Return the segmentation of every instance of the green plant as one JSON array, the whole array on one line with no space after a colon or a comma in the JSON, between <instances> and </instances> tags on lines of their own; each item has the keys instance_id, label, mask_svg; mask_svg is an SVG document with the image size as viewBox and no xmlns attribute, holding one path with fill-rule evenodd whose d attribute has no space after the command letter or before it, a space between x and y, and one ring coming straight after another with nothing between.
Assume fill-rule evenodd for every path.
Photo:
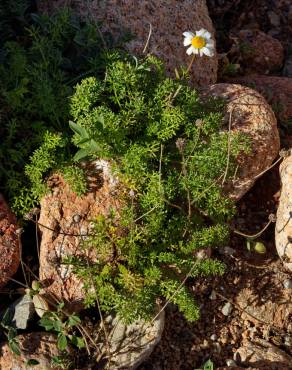
<instances>
[{"instance_id":1,"label":"green plant","mask_svg":"<svg viewBox=\"0 0 292 370\"><path fill-rule=\"evenodd\" d=\"M209 359L203 366L203 369L202 370L215 370L213 362ZM194 369L196 370L200 370L202 369Z\"/></svg>"},{"instance_id":2,"label":"green plant","mask_svg":"<svg viewBox=\"0 0 292 370\"><path fill-rule=\"evenodd\" d=\"M8 345L11 351L17 355L21 354L18 340L17 339L17 331L11 322L11 314L9 308L5 311L0 323L0 327L6 331L7 341L8 339Z\"/></svg>"},{"instance_id":3,"label":"green plant","mask_svg":"<svg viewBox=\"0 0 292 370\"><path fill-rule=\"evenodd\" d=\"M44 327L46 331L54 331L57 335L58 338L57 343L58 349L61 351L66 351L69 342L78 348L83 348L85 345L83 338L78 336L74 332L74 328L78 326L81 322L80 318L77 315L73 314L64 317L63 311L64 303L60 303L57 307L57 311L49 311L45 312L43 316L39 322L39 325Z\"/></svg>"},{"instance_id":4,"label":"green plant","mask_svg":"<svg viewBox=\"0 0 292 370\"><path fill-rule=\"evenodd\" d=\"M84 280L87 306L93 305L96 301L105 312L113 310L126 321L132 321L138 317L149 319L154 312L156 299L161 296L175 303L188 320L196 320L199 315L199 310L187 288L180 283L185 275L193 277L221 274L225 271L221 262L210 259L203 260L196 258L196 251L202 248L221 246L228 237L228 222L234 214L234 205L222 191L222 183L236 175L236 158L240 152L248 150L248 138L237 133L229 133L224 123L224 103L217 99L201 100L196 92L188 86L187 82L166 77L163 64L151 55L141 62L135 58L115 52L107 53L105 76L103 80L92 77L87 78L77 85L75 93L71 99L71 113L73 120L69 125L74 132L73 142L79 149L75 156L75 160L98 157L109 161L112 173L119 179L123 207L117 213L114 209L108 217L99 216L95 221L95 230L83 244L84 249L94 248L98 257L96 263L72 257L63 262L74 264L75 272Z\"/></svg>"},{"instance_id":5,"label":"green plant","mask_svg":"<svg viewBox=\"0 0 292 370\"><path fill-rule=\"evenodd\" d=\"M86 190L83 173L72 161L70 139L71 133L67 124L69 117L69 98L75 83L88 74L98 76L105 68L102 55L104 47L103 41L111 45L108 35L104 35L102 40L96 29L97 24L89 21L84 22L67 9L62 9L51 17L34 13L31 0L2 0L0 6L0 60L0 97L1 101L0 116L0 190L5 193L14 209L19 215L23 215L38 203L46 188L44 178L53 170L59 170L70 183L76 185L74 189L79 195Z\"/></svg>"}]
</instances>

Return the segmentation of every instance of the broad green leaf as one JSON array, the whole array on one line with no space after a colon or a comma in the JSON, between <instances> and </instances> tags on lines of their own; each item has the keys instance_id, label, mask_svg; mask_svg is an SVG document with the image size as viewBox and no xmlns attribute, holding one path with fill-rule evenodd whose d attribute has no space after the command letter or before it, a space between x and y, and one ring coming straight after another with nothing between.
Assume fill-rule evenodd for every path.
<instances>
[{"instance_id":1,"label":"broad green leaf","mask_svg":"<svg viewBox=\"0 0 292 370\"><path fill-rule=\"evenodd\" d=\"M10 341L9 340L8 345L12 352L19 356L21 355L19 344L15 339L14 339Z\"/></svg>"},{"instance_id":2,"label":"broad green leaf","mask_svg":"<svg viewBox=\"0 0 292 370\"><path fill-rule=\"evenodd\" d=\"M5 312L2 318L1 324L4 328L9 329L11 322L11 313L9 309L9 307Z\"/></svg>"},{"instance_id":3,"label":"broad green leaf","mask_svg":"<svg viewBox=\"0 0 292 370\"><path fill-rule=\"evenodd\" d=\"M86 129L83 127L77 124L72 121L69 121L69 125L72 130L83 139L89 138L89 135Z\"/></svg>"},{"instance_id":4,"label":"broad green leaf","mask_svg":"<svg viewBox=\"0 0 292 370\"><path fill-rule=\"evenodd\" d=\"M35 359L29 359L26 363L27 366L35 366L39 364L39 361Z\"/></svg>"},{"instance_id":5,"label":"broad green leaf","mask_svg":"<svg viewBox=\"0 0 292 370\"><path fill-rule=\"evenodd\" d=\"M8 333L8 341L12 341L17 335L17 330L14 328L10 327Z\"/></svg>"},{"instance_id":6,"label":"broad green leaf","mask_svg":"<svg viewBox=\"0 0 292 370\"><path fill-rule=\"evenodd\" d=\"M91 152L95 153L99 151L100 151L100 147L96 142L95 140L91 139L90 142L89 147Z\"/></svg>"},{"instance_id":7,"label":"broad green leaf","mask_svg":"<svg viewBox=\"0 0 292 370\"><path fill-rule=\"evenodd\" d=\"M80 349L85 347L85 343L83 339L83 338L75 336L73 336L71 340L72 344L76 346L76 347Z\"/></svg>"},{"instance_id":8,"label":"broad green leaf","mask_svg":"<svg viewBox=\"0 0 292 370\"><path fill-rule=\"evenodd\" d=\"M42 318L39 322L39 325L44 327L46 331L49 331L53 329L54 327L53 321L50 319L46 318Z\"/></svg>"},{"instance_id":9,"label":"broad green leaf","mask_svg":"<svg viewBox=\"0 0 292 370\"><path fill-rule=\"evenodd\" d=\"M61 320L56 320L53 322L54 330L56 330L57 332L61 332L62 328L62 324Z\"/></svg>"},{"instance_id":10,"label":"broad green leaf","mask_svg":"<svg viewBox=\"0 0 292 370\"><path fill-rule=\"evenodd\" d=\"M78 161L88 156L89 156L90 153L89 152L87 149L80 149L74 156L73 160L77 162Z\"/></svg>"},{"instance_id":11,"label":"broad green leaf","mask_svg":"<svg viewBox=\"0 0 292 370\"><path fill-rule=\"evenodd\" d=\"M79 317L74 315L73 315L69 317L67 323L69 327L72 327L77 325L81 323L81 321Z\"/></svg>"},{"instance_id":12,"label":"broad green leaf","mask_svg":"<svg viewBox=\"0 0 292 370\"><path fill-rule=\"evenodd\" d=\"M61 333L58 336L58 338L57 345L60 350L63 351L67 348L67 339L65 335Z\"/></svg>"}]
</instances>

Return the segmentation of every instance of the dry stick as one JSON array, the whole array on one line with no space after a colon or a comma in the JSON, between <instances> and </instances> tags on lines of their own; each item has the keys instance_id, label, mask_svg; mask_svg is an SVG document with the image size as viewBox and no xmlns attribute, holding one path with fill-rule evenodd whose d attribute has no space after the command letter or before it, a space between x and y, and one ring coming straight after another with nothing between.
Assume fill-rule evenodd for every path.
<instances>
[{"instance_id":1,"label":"dry stick","mask_svg":"<svg viewBox=\"0 0 292 370\"><path fill-rule=\"evenodd\" d=\"M19 250L19 255L22 272L25 280L26 285L28 286L28 283L25 270L22 257L22 247L21 236L21 232L18 233Z\"/></svg>"},{"instance_id":2,"label":"dry stick","mask_svg":"<svg viewBox=\"0 0 292 370\"><path fill-rule=\"evenodd\" d=\"M160 156L159 165L159 191L161 194L161 185L162 169L162 163L163 149L163 145L161 144Z\"/></svg>"},{"instance_id":3,"label":"dry stick","mask_svg":"<svg viewBox=\"0 0 292 370\"><path fill-rule=\"evenodd\" d=\"M271 166L264 170L260 173L253 178L256 179L260 177L271 169L285 157L280 156Z\"/></svg>"},{"instance_id":4,"label":"dry stick","mask_svg":"<svg viewBox=\"0 0 292 370\"><path fill-rule=\"evenodd\" d=\"M245 313L254 319L261 323L269 326L277 330L281 331L286 334L288 333L283 329L270 323L263 320L255 316L247 311L243 308L241 308L238 304L227 298L220 293L218 291L214 290L215 294L217 295L234 306L241 311ZM289 334L292 331L288 331Z\"/></svg>"},{"instance_id":5,"label":"dry stick","mask_svg":"<svg viewBox=\"0 0 292 370\"><path fill-rule=\"evenodd\" d=\"M147 39L143 50L142 53L145 54L147 49L149 45L149 43L152 33L152 25L153 24L149 23L149 31Z\"/></svg>"},{"instance_id":6,"label":"dry stick","mask_svg":"<svg viewBox=\"0 0 292 370\"><path fill-rule=\"evenodd\" d=\"M230 160L231 142L231 134L232 116L233 108L232 108L229 115L229 119L228 134L228 147L227 160L226 167L224 175L222 182L222 185L224 185L228 172Z\"/></svg>"},{"instance_id":7,"label":"dry stick","mask_svg":"<svg viewBox=\"0 0 292 370\"><path fill-rule=\"evenodd\" d=\"M268 228L270 224L274 222L274 220L270 219L266 225L257 233L252 235L246 234L242 232L232 228L231 229L235 234L240 235L246 238L251 239L255 239L261 235L262 235L263 232Z\"/></svg>"},{"instance_id":8,"label":"dry stick","mask_svg":"<svg viewBox=\"0 0 292 370\"><path fill-rule=\"evenodd\" d=\"M142 215L138 217L138 218L134 220L134 223L138 221L155 210L157 207L158 209L158 205L157 205Z\"/></svg>"},{"instance_id":9,"label":"dry stick","mask_svg":"<svg viewBox=\"0 0 292 370\"><path fill-rule=\"evenodd\" d=\"M40 250L39 246L38 231L37 216L36 214L35 218L36 216L35 223L35 232L36 242L37 248L38 258L40 261Z\"/></svg>"}]
</instances>

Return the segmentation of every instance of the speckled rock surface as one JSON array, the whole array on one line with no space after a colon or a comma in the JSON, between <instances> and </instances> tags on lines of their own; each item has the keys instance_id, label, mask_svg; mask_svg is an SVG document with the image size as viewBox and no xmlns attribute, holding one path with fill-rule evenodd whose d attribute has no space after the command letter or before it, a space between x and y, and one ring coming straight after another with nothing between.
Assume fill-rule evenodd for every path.
<instances>
[{"instance_id":1,"label":"speckled rock surface","mask_svg":"<svg viewBox=\"0 0 292 370\"><path fill-rule=\"evenodd\" d=\"M260 92L266 99L271 106L277 118L282 121L285 122L292 118L292 78L284 77L271 76L257 75L251 75L234 79L233 82L239 83L243 85L248 86Z\"/></svg>"},{"instance_id":2,"label":"speckled rock surface","mask_svg":"<svg viewBox=\"0 0 292 370\"><path fill-rule=\"evenodd\" d=\"M286 158L284 159L280 166L280 173L282 185L280 198L279 205L277 212L277 218L275 232L275 236L276 246L278 254L283 262L284 266L292 272L292 153Z\"/></svg>"},{"instance_id":3,"label":"speckled rock surface","mask_svg":"<svg viewBox=\"0 0 292 370\"><path fill-rule=\"evenodd\" d=\"M280 144L276 118L271 108L263 97L257 92L249 88L235 84L222 83L214 85L207 89L207 93L216 96L226 99L226 121L228 122L231 113L231 131L246 133L250 139L251 149L249 154L240 155L238 159L239 167L235 180L229 182L226 186L226 191L231 199L238 200L252 187L256 180L256 177L269 167L278 154Z\"/></svg>"},{"instance_id":4,"label":"speckled rock surface","mask_svg":"<svg viewBox=\"0 0 292 370\"><path fill-rule=\"evenodd\" d=\"M250 365L254 369L288 370L291 370L292 358L288 354L281 350L277 347L266 341L261 339L257 339L256 341L246 341L236 352L235 356L238 360L246 365Z\"/></svg>"},{"instance_id":5,"label":"speckled rock surface","mask_svg":"<svg viewBox=\"0 0 292 370\"><path fill-rule=\"evenodd\" d=\"M89 2L75 0L70 2L71 6L78 10L81 14L86 15L90 14L90 17L102 21L102 30L108 30L113 34L115 38L119 37L123 31L129 31L136 37L128 43L127 47L130 52L138 55L142 54L149 34L150 24L152 25L152 33L149 42L147 53L151 53L161 58L166 64L167 69L174 77L174 69L183 66L187 66L192 58L186 55L186 49L183 45L183 37L182 33L185 31L194 31L204 28L211 32L214 39L214 31L212 22L209 16L205 0L180 0L179 2L175 0L158 0L140 1L139 6L136 0L93 0ZM205 56L196 58L191 70L191 79L194 86L205 86L216 82L217 76L217 54L211 58ZM52 1L43 0L39 2L39 10L48 12L64 3L64 0Z\"/></svg>"},{"instance_id":6,"label":"speckled rock surface","mask_svg":"<svg viewBox=\"0 0 292 370\"><path fill-rule=\"evenodd\" d=\"M52 370L50 369L59 370L63 368L59 367L55 367L51 366L51 361L54 356L62 355L57 348L57 339L54 335L43 332L35 332L33 333L29 333L17 336L17 340L19 343L21 354L22 355L18 356L12 353L7 343L0 344L0 370L27 370L31 369L38 370ZM27 360L36 359L39 363L38 365L30 366L27 365Z\"/></svg>"},{"instance_id":7,"label":"speckled rock surface","mask_svg":"<svg viewBox=\"0 0 292 370\"><path fill-rule=\"evenodd\" d=\"M140 320L128 325L122 323L119 319L109 316L106 318L107 326L107 330L109 334L108 339L110 346L110 351L112 354L111 361L108 365L111 370L134 370L144 361L148 358L156 345L160 341L164 326L165 314L163 310L152 324L143 320Z\"/></svg>"},{"instance_id":8,"label":"speckled rock surface","mask_svg":"<svg viewBox=\"0 0 292 370\"><path fill-rule=\"evenodd\" d=\"M58 174L49 179L49 184L52 193L44 197L41 201L41 209L39 221L39 225L42 236L40 248L40 278L45 289L45 293L55 297L59 300L67 302L68 308L75 310L82 308L82 301L84 297L83 285L82 281L73 274L71 265L62 263L65 257L74 256L86 255L89 260L96 260L97 257L94 251L84 251L81 246L82 241L92 230L91 220L98 215L108 216L112 209L119 210L119 200L116 179L110 174L109 170L108 163L104 161L96 161L91 164L90 168L87 168L88 179L90 180L90 190L86 195L79 197L72 191Z\"/></svg>"},{"instance_id":9,"label":"speckled rock surface","mask_svg":"<svg viewBox=\"0 0 292 370\"><path fill-rule=\"evenodd\" d=\"M17 270L19 265L20 259L20 250L19 239L16 231L18 227L16 222L16 218L5 201L3 196L0 193L0 288L4 286L14 274Z\"/></svg>"},{"instance_id":10,"label":"speckled rock surface","mask_svg":"<svg viewBox=\"0 0 292 370\"><path fill-rule=\"evenodd\" d=\"M254 325L258 325L260 320L281 329L287 329L290 322L290 317L292 310L292 303L289 303L289 298L291 293L283 288L282 283L277 286L273 286L273 289L278 292L273 295L266 295L264 288L260 289L257 287L253 287L241 289L236 297L236 302L243 311L241 313L241 319L251 321ZM265 280L259 282L259 286L264 286ZM259 294L263 295L259 299Z\"/></svg>"},{"instance_id":11,"label":"speckled rock surface","mask_svg":"<svg viewBox=\"0 0 292 370\"><path fill-rule=\"evenodd\" d=\"M247 73L252 73L267 74L281 68L283 64L284 58L284 50L282 44L278 40L267 34L263 32L258 30L253 30L247 29L245 30L241 30L238 35L239 41L239 47L241 51L241 61L247 68Z\"/></svg>"}]
</instances>

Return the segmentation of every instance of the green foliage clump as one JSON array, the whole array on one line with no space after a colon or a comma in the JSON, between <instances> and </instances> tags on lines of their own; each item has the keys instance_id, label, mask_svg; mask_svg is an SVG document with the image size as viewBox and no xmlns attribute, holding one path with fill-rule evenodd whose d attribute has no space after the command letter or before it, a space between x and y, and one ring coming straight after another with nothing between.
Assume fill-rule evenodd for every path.
<instances>
[{"instance_id":1,"label":"green foliage clump","mask_svg":"<svg viewBox=\"0 0 292 370\"><path fill-rule=\"evenodd\" d=\"M95 221L95 231L84 244L84 248L95 248L99 259L95 263L73 258L69 262L74 264L76 273L85 281L86 301L88 306L93 305L97 297L102 309L107 312L114 310L126 321L132 321L139 317L150 318L154 311L157 298L162 297L175 303L189 321L198 319L199 310L187 288L180 283L185 275L195 277L222 274L224 270L223 265L216 260L196 258L196 252L200 249L222 245L228 237L228 222L234 214L234 205L222 192L222 180L227 181L235 175L237 167L236 158L240 152L248 150L247 138L235 133L229 133L224 122L224 105L222 101L213 99L202 101L196 91L183 82L166 77L162 63L151 56L141 63L131 56L122 56L116 52L107 54L106 73L103 80L92 77L87 78L77 85L71 101L71 113L73 120L70 125L74 132L73 142L79 149L75 156L76 161L82 158L102 158L110 161L112 169L124 190L124 207L108 217L99 216Z\"/></svg>"},{"instance_id":2,"label":"green foliage clump","mask_svg":"<svg viewBox=\"0 0 292 370\"><path fill-rule=\"evenodd\" d=\"M33 2L29 0L2 0L0 6L0 96L1 100L0 115L0 191L5 193L14 209L20 216L36 204L45 191L44 177L52 170L62 171L69 182L76 185L76 190L79 194L85 190L84 181L80 180L81 173L76 165L72 165L72 147L70 143L71 131L68 126L69 114L69 98L73 92L73 86L87 74L99 75L104 69L103 57L104 41L108 41L105 35L102 41L96 29L97 24L89 21L83 22L68 9L62 9L52 17L33 13Z\"/></svg>"}]
</instances>

